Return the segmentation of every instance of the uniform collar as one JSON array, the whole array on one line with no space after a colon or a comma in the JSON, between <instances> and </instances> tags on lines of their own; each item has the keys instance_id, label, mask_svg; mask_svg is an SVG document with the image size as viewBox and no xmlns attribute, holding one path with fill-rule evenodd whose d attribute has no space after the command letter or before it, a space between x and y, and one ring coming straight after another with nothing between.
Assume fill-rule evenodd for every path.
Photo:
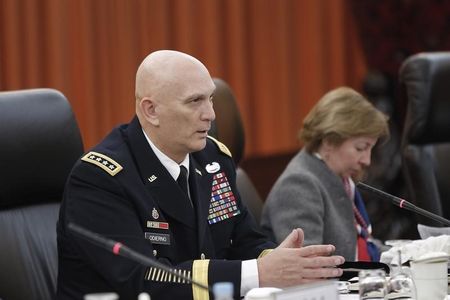
<instances>
[{"instance_id":1,"label":"uniform collar","mask_svg":"<svg viewBox=\"0 0 450 300\"><path fill-rule=\"evenodd\" d=\"M179 175L180 171L180 167L181 165L185 167L188 171L187 176L189 176L189 166L190 162L189 155L186 155L186 156L183 161L179 164L170 158L157 148L145 132L146 131L142 130L144 135L150 146L161 163L167 170L171 176L176 181Z\"/></svg>"}]
</instances>

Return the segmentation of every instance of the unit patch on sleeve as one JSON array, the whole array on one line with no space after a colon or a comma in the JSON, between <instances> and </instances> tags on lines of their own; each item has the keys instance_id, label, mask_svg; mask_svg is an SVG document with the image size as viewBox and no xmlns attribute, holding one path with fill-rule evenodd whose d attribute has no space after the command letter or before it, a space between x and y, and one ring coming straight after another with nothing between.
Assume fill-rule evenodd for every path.
<instances>
[{"instance_id":1,"label":"unit patch on sleeve","mask_svg":"<svg viewBox=\"0 0 450 300\"><path fill-rule=\"evenodd\" d=\"M209 208L208 221L209 224L213 224L235 216L241 213L237 206L235 197L231 189L231 187L226 176L224 172L219 172L221 173L214 174L212 185L211 199Z\"/></svg>"},{"instance_id":2,"label":"unit patch on sleeve","mask_svg":"<svg viewBox=\"0 0 450 300\"><path fill-rule=\"evenodd\" d=\"M114 176L122 170L123 168L121 165L111 158L103 154L91 151L82 157L81 160L95 165L101 168L105 171L112 176Z\"/></svg>"}]
</instances>

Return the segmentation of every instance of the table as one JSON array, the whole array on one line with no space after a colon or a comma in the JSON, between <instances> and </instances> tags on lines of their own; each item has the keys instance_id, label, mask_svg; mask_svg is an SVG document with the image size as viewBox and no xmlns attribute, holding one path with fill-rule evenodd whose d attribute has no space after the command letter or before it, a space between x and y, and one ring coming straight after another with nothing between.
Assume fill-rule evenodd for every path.
<instances>
[{"instance_id":1,"label":"table","mask_svg":"<svg viewBox=\"0 0 450 300\"><path fill-rule=\"evenodd\" d=\"M359 300L359 295L357 294L340 294L339 296L339 300ZM450 295L445 299L450 300Z\"/></svg>"}]
</instances>

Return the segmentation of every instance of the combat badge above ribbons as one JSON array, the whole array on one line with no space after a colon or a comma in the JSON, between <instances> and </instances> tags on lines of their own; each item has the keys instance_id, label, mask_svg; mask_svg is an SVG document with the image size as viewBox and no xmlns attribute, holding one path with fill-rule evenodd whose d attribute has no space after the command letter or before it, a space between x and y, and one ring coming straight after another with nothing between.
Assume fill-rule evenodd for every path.
<instances>
[{"instance_id":1,"label":"combat badge above ribbons","mask_svg":"<svg viewBox=\"0 0 450 300\"><path fill-rule=\"evenodd\" d=\"M208 217L208 223L213 224L222 221L240 214L240 210L238 209L235 197L225 173L226 172L222 172L214 174L212 185L211 199L209 208Z\"/></svg>"},{"instance_id":2,"label":"combat badge above ribbons","mask_svg":"<svg viewBox=\"0 0 450 300\"><path fill-rule=\"evenodd\" d=\"M216 162L212 162L211 164L207 164L205 167L206 171L209 173L215 173L219 171L220 169L220 165Z\"/></svg>"},{"instance_id":3,"label":"combat badge above ribbons","mask_svg":"<svg viewBox=\"0 0 450 300\"><path fill-rule=\"evenodd\" d=\"M112 176L114 176L122 170L123 168L121 165L111 158L103 154L92 151L82 157L81 160L95 165L101 168L105 171Z\"/></svg>"}]
</instances>

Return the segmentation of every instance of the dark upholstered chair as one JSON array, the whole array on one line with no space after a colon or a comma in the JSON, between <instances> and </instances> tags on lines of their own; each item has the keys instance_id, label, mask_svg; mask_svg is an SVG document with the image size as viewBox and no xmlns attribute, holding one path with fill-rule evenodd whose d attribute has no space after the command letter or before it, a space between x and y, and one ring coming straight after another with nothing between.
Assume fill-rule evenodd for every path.
<instances>
[{"instance_id":1,"label":"dark upholstered chair","mask_svg":"<svg viewBox=\"0 0 450 300\"><path fill-rule=\"evenodd\" d=\"M213 136L219 137L222 142L229 148L237 166L242 159L244 154L245 142L245 135L242 121L237 103L234 95L231 89L227 83L221 79L217 78L213 78L216 88L214 99L214 109L216 113L216 118L212 125L210 133Z\"/></svg>"},{"instance_id":2,"label":"dark upholstered chair","mask_svg":"<svg viewBox=\"0 0 450 300\"><path fill-rule=\"evenodd\" d=\"M84 150L79 130L70 106L63 94L53 89L34 89L8 92L0 92L0 221L0 297L4 300L50 300L55 298L57 270L56 223L64 185L72 166Z\"/></svg>"},{"instance_id":3,"label":"dark upholstered chair","mask_svg":"<svg viewBox=\"0 0 450 300\"><path fill-rule=\"evenodd\" d=\"M399 76L403 95L407 98L408 104L402 141L402 151L403 165L408 191L408 196L410 201L423 208L446 218L450 218L450 87L450 52L436 52L434 53L422 53L409 57L402 65ZM430 225L440 225L420 217L418 222Z\"/></svg>"},{"instance_id":4,"label":"dark upholstered chair","mask_svg":"<svg viewBox=\"0 0 450 300\"><path fill-rule=\"evenodd\" d=\"M213 82L217 85L214 97L214 109L216 113L216 117L209 134L217 138L229 148L233 156L234 161L237 167L237 186L243 201L247 206L258 224L259 224L263 203L262 199L246 172L238 166L244 154L245 138L243 125L235 97L229 85L224 81L215 77Z\"/></svg>"},{"instance_id":5,"label":"dark upholstered chair","mask_svg":"<svg viewBox=\"0 0 450 300\"><path fill-rule=\"evenodd\" d=\"M364 83L364 93L371 102L379 109L389 116L389 126L390 136L388 140L378 142L372 151L372 155L371 164L366 173L365 183L399 197L406 197L406 185L402 169L401 148L401 130L403 123L399 115L407 108L402 106L403 102L398 101L392 96L390 77L379 71L373 70L367 73ZM388 201L379 201L374 194L363 190L360 190L365 200L366 208L369 214L373 230L373 235L380 240L401 239L413 239L417 238L416 221L412 213L401 209L393 205ZM388 218L391 222L385 222Z\"/></svg>"}]
</instances>

